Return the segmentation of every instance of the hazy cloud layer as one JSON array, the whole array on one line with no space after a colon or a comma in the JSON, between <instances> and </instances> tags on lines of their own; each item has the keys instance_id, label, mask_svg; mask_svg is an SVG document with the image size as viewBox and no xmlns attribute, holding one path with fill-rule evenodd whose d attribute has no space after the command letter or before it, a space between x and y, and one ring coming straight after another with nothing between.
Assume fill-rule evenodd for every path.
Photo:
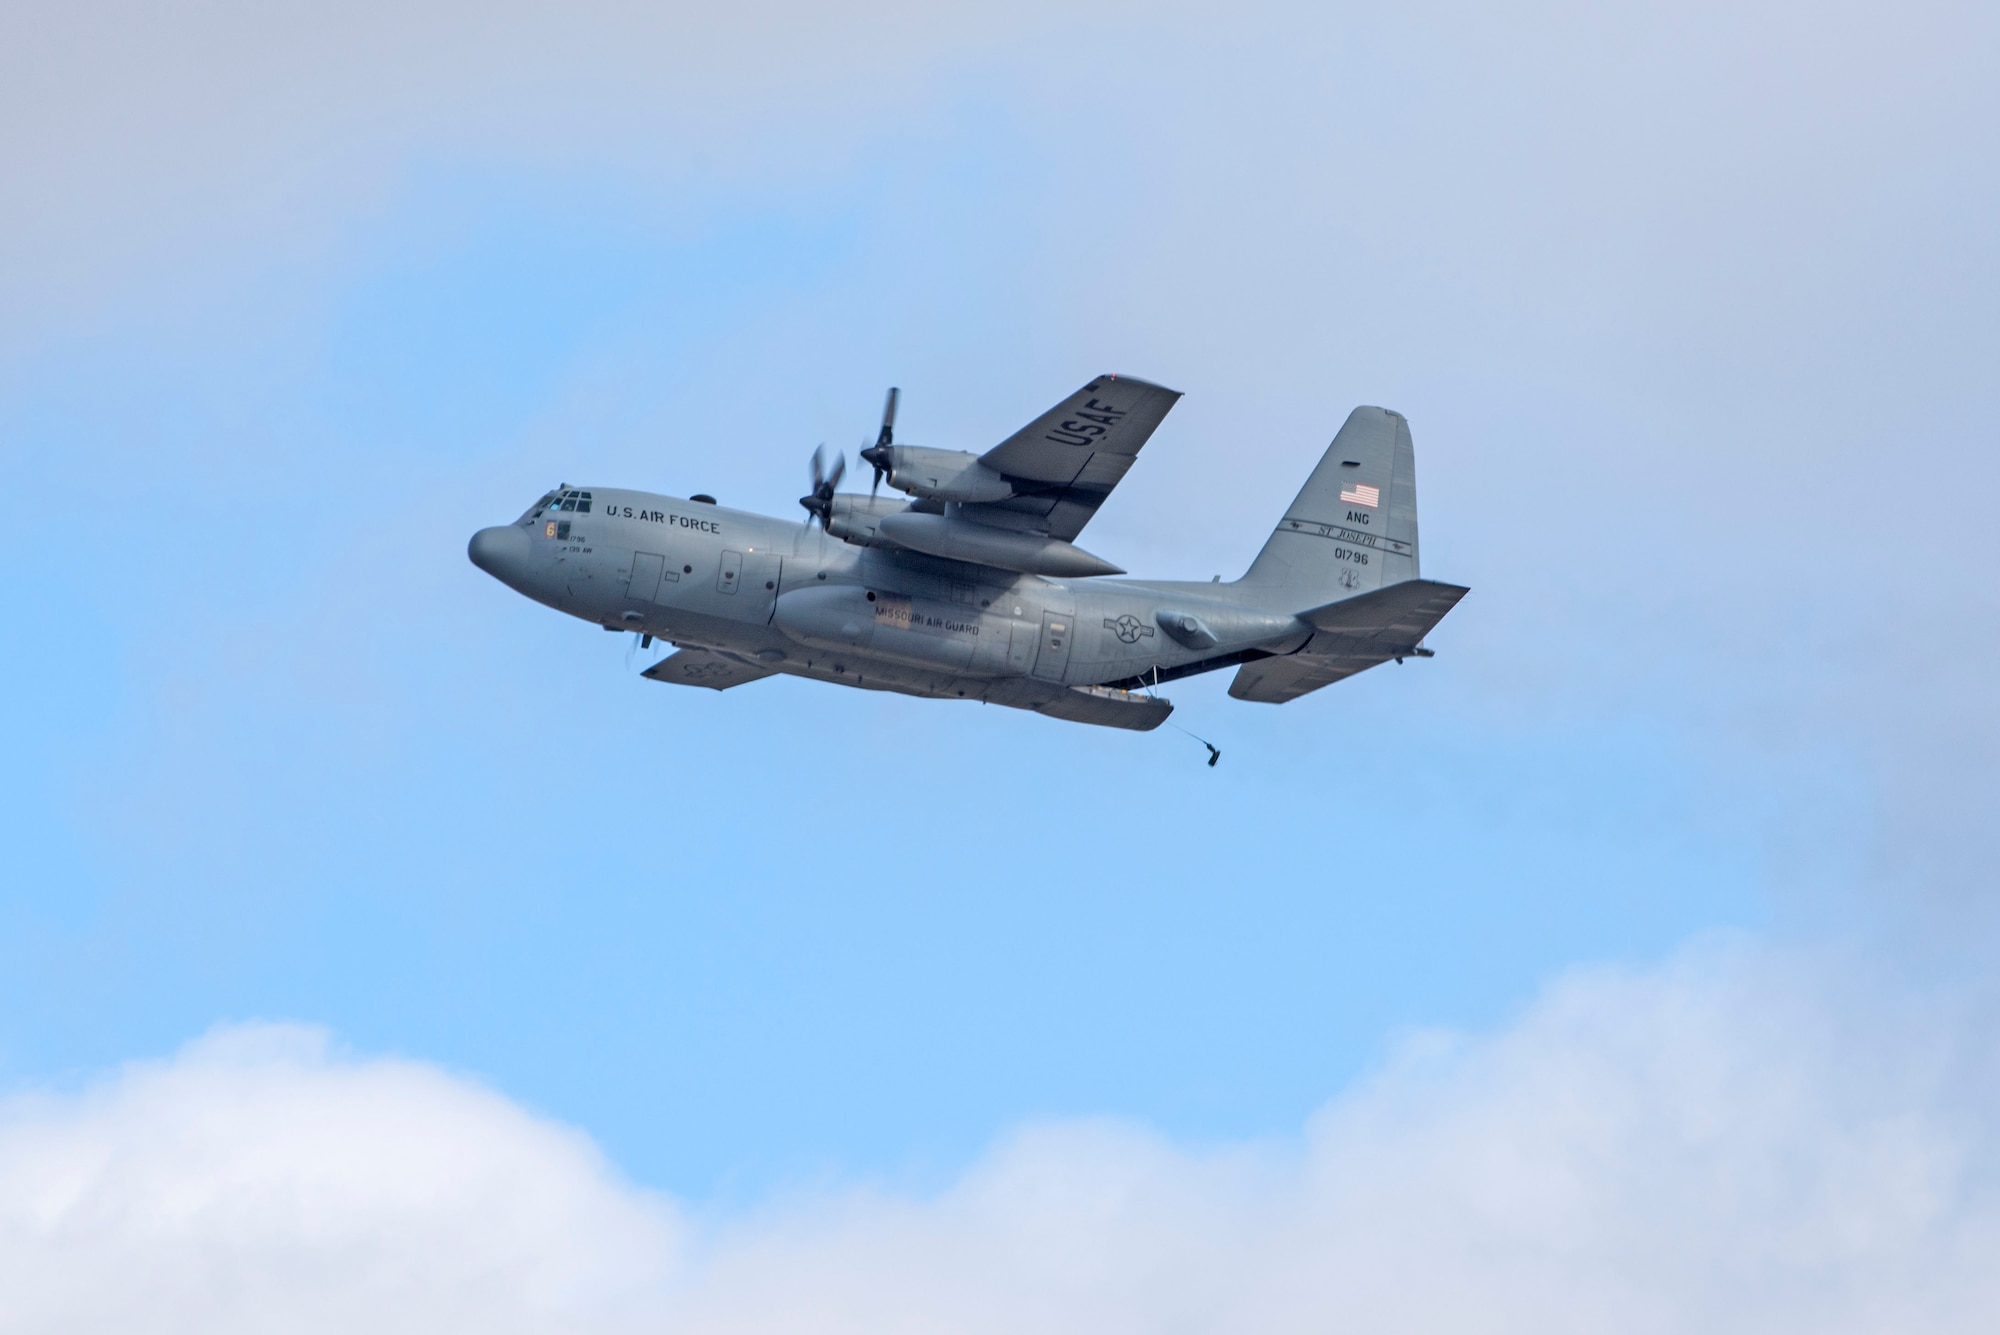
<instances>
[{"instance_id":1,"label":"hazy cloud layer","mask_svg":"<svg viewBox=\"0 0 2000 1335\"><path fill-rule=\"evenodd\" d=\"M1510 1029L1490 1037L1413 1036L1387 1070L1326 1106L1294 1144L1191 1148L1120 1124L1049 1124L1013 1136L938 1194L845 1188L695 1225L673 1203L617 1181L579 1135L424 1063L337 1055L316 1032L261 1025L218 1032L163 1063L134 1065L84 1093L15 1099L0 1108L0 1319L10 1331L630 1331L1325 1331L1970 1331L1986 1329L2000 1293L1990 1261L2000 1241L1988 1059L1946 1004L1855 981L1852 968L1745 948L1694 949L1660 971L1589 970L1560 980Z\"/></svg>"},{"instance_id":2,"label":"hazy cloud layer","mask_svg":"<svg viewBox=\"0 0 2000 1335\"><path fill-rule=\"evenodd\" d=\"M415 162L445 157L586 171L612 163L647 180L761 179L776 166L792 185L840 169L856 126L920 105L976 46L989 50L1049 22L1052 6L1007 5L1004 18L969 7L880 2L836 7L767 0L724 7L604 1L571 5L445 1L278 7L226 0L168 9L128 0L12 7L0 22L0 230L10 252L0 291L46 322L114 306L131 283L154 287L191 267L202 279L234 284L267 260L313 254L371 215Z\"/></svg>"}]
</instances>

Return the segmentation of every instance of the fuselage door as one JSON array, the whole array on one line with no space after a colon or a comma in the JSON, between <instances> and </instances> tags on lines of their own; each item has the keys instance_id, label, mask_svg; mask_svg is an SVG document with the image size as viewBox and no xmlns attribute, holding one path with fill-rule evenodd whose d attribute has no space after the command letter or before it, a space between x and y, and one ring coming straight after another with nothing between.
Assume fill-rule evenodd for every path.
<instances>
[{"instance_id":1,"label":"fuselage door","mask_svg":"<svg viewBox=\"0 0 2000 1335\"><path fill-rule=\"evenodd\" d=\"M663 572L664 557L658 553L636 552L633 558L632 570L628 583L628 596L637 602L650 603L656 600Z\"/></svg>"},{"instance_id":2,"label":"fuselage door","mask_svg":"<svg viewBox=\"0 0 2000 1335\"><path fill-rule=\"evenodd\" d=\"M1038 650L1032 676L1043 680L1060 681L1064 675L1074 636L1074 617L1066 612L1050 611L1044 613Z\"/></svg>"},{"instance_id":3,"label":"fuselage door","mask_svg":"<svg viewBox=\"0 0 2000 1335\"><path fill-rule=\"evenodd\" d=\"M734 595L742 581L743 557L741 553L731 550L725 550L721 555L716 587L719 594Z\"/></svg>"}]
</instances>

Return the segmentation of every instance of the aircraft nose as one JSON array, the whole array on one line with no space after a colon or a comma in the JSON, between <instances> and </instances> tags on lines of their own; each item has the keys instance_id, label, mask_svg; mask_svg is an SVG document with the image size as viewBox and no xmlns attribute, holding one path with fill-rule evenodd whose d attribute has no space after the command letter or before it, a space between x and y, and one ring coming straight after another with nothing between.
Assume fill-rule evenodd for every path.
<instances>
[{"instance_id":1,"label":"aircraft nose","mask_svg":"<svg viewBox=\"0 0 2000 1335\"><path fill-rule=\"evenodd\" d=\"M525 530L514 526L497 526L482 529L473 535L468 545L468 557L474 565L504 583L515 584L526 574L532 539Z\"/></svg>"}]
</instances>

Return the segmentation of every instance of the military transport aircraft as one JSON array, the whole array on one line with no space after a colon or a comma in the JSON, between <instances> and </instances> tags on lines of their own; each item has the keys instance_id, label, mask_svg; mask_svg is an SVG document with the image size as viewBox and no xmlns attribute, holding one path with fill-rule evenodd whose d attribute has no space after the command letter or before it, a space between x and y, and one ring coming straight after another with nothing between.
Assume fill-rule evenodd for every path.
<instances>
[{"instance_id":1,"label":"military transport aircraft","mask_svg":"<svg viewBox=\"0 0 2000 1335\"><path fill-rule=\"evenodd\" d=\"M1140 730L1158 727L1174 708L1156 688L1184 676L1235 666L1232 697L1281 704L1387 660L1431 656L1422 639L1468 590L1420 578L1413 445L1404 417L1377 407L1356 407L1244 576L1230 583L1115 579L1121 569L1073 544L1181 395L1140 379L1101 375L983 455L894 443L897 390L890 389L877 441L860 455L875 471L870 493L840 493L844 455L827 468L816 451L804 525L720 506L711 496L673 497L614 488L558 486L512 524L481 529L469 542L472 563L522 594L603 628L671 641L678 650L643 673L657 681L727 690L780 672L846 686L1013 706L1071 721ZM909 498L879 494L883 482Z\"/></svg>"}]
</instances>

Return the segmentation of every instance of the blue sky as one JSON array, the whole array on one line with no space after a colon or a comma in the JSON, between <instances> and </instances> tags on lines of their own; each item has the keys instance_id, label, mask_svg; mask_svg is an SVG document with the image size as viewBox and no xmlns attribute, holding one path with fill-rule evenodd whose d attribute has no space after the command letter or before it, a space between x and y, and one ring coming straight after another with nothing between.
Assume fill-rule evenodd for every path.
<instances>
[{"instance_id":1,"label":"blue sky","mask_svg":"<svg viewBox=\"0 0 2000 1335\"><path fill-rule=\"evenodd\" d=\"M461 559L466 528L509 513L558 477L714 490L782 513L802 466L788 382L813 380L829 404L805 430L866 432L875 379L731 367L705 344L718 328L748 358L761 323L794 323L801 288L832 322L805 335L837 344L878 217L856 203L822 222L764 212L670 246L635 236L612 189L589 218L555 215L484 179L412 184L409 220L386 220L318 325L256 348L202 346L162 377L157 344L106 351L136 403L52 377L19 397L51 491L77 492L77 447L138 475L95 483L97 532L135 537L49 550L42 592L61 608L114 584L139 618L69 655L30 655L47 769L29 788L70 844L25 886L14 1014L43 1017L9 1036L17 1076L166 1048L220 1018L311 1017L363 1047L436 1056L588 1126L637 1172L684 1190L804 1164L883 1170L912 1155L955 1157L1027 1114L1114 1111L1209 1136L1293 1126L1401 1024L1491 1020L1564 960L1656 952L1696 930L1760 920L1754 846L1699 794L1701 763L1657 720L1479 719L1449 689L1454 660L1380 673L1283 715L1227 703L1220 679L1177 689L1188 725L1222 741L1226 769L1176 732L1127 739L1006 714L856 697L782 683L724 698L682 697L637 679L632 645L502 596ZM1220 534L1195 494L1121 518L1164 561L1190 528L1211 548L1252 550L1287 497L1284 487L1261 499L1262 524ZM643 374L643 359L675 387L572 408L582 443L534 421L578 379ZM1184 468L1232 491L1226 452L1166 436ZM469 229L449 245L417 234L441 211ZM942 416L912 380L907 432ZM1328 434L1324 423L1290 451L1301 478ZM1018 417L1067 381L1017 389ZM1437 550L1454 551L1448 512L1430 520ZM803 1077L816 1095L803 1109L781 1095Z\"/></svg>"},{"instance_id":2,"label":"blue sky","mask_svg":"<svg viewBox=\"0 0 2000 1335\"><path fill-rule=\"evenodd\" d=\"M752 28L675 31L606 10L542 52L543 19L448 58L372 10L407 56L332 74L296 39L217 19L270 78L226 84L217 115L171 58L50 35L103 114L14 126L16 271L0 282L0 452L26 505L6 580L4 832L15 857L0 894L0 1084L58 1090L245 1020L323 1024L354 1051L435 1062L588 1134L630 1179L694 1202L749 1200L826 1178L944 1181L1022 1123L1109 1114L1194 1145L1286 1136L1419 1029L1499 1030L1570 968L1654 964L1716 937L1990 963L1992 563L1995 301L1992 18L1967 9L1592 14L1551 6L1511 25L1453 10L1332 17L1257 10L1220 37L1195 19L1019 13L992 28L879 14L885 38L816 19L764 57ZM560 480L655 489L791 514L814 445L859 445L893 382L909 441L982 450L1094 372L1157 378L1188 394L1092 529L1091 547L1142 574L1234 577L1354 403L1405 410L1417 438L1426 574L1472 585L1426 663L1385 668L1277 711L1227 700L1226 676L1176 685L1177 719L1224 749L1217 769L1181 734L1115 735L1022 715L772 681L717 697L645 683L633 645L514 597L464 561L464 540Z\"/></svg>"}]
</instances>

